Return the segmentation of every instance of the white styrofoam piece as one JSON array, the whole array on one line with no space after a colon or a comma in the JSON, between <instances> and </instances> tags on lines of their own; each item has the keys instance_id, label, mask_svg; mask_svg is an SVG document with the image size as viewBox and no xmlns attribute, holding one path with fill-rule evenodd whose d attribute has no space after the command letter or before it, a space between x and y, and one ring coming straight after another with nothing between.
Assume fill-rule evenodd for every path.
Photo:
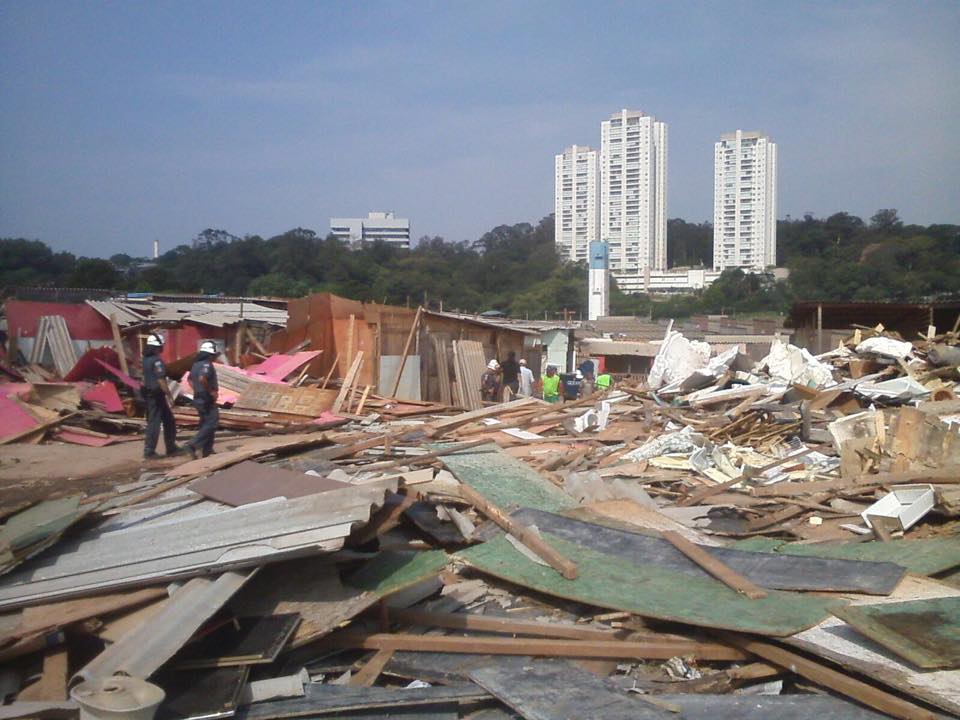
<instances>
[{"instance_id":1,"label":"white styrofoam piece","mask_svg":"<svg viewBox=\"0 0 960 720\"><path fill-rule=\"evenodd\" d=\"M932 485L905 485L892 487L892 491L863 511L861 516L868 527L873 528L870 517L882 517L896 519L903 530L909 529L933 508L935 504L935 491Z\"/></svg>"}]
</instances>

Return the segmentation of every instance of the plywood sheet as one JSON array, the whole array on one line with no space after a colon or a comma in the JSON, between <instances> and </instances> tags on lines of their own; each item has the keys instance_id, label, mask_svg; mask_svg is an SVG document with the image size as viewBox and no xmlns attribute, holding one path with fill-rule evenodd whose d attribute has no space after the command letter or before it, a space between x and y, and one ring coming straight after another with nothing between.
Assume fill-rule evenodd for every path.
<instances>
[{"instance_id":1,"label":"plywood sheet","mask_svg":"<svg viewBox=\"0 0 960 720\"><path fill-rule=\"evenodd\" d=\"M469 670L468 674L471 679L528 720L582 720L586 718L602 718L606 720L647 720L673 718L674 714L610 686L600 677L566 661L554 659L538 660L518 656L514 657L499 657L492 661Z\"/></svg>"},{"instance_id":2,"label":"plywood sheet","mask_svg":"<svg viewBox=\"0 0 960 720\"><path fill-rule=\"evenodd\" d=\"M889 595L906 573L903 568L892 563L880 563L794 556L772 553L753 553L718 547L703 548L735 572L761 587L784 590L851 592L880 595ZM536 525L539 529L596 551L629 558L643 558L643 562L692 576L707 578L711 576L666 540L661 538L532 509L523 509L513 514L513 518L526 525Z\"/></svg>"},{"instance_id":3,"label":"plywood sheet","mask_svg":"<svg viewBox=\"0 0 960 720\"><path fill-rule=\"evenodd\" d=\"M305 387L295 388L285 384L251 382L240 394L234 406L240 408L313 417L318 417L326 410L331 410L338 391Z\"/></svg>"},{"instance_id":4,"label":"plywood sheet","mask_svg":"<svg viewBox=\"0 0 960 720\"><path fill-rule=\"evenodd\" d=\"M275 467L251 461L246 461L195 481L188 486L191 490L208 498L232 506L238 506L279 497L293 498L302 497L336 489L351 487L348 483Z\"/></svg>"},{"instance_id":5,"label":"plywood sheet","mask_svg":"<svg viewBox=\"0 0 960 720\"><path fill-rule=\"evenodd\" d=\"M619 554L600 553L566 541L547 532L541 532L543 540L577 565L581 575L575 580L566 580L553 569L531 561L515 549L504 536L457 553L458 557L479 570L522 586L552 595L611 609L632 612L643 616L711 628L726 629L772 636L787 636L815 625L828 615L833 603L822 598L790 592L770 591L765 599L750 600L714 579L697 577L658 567L639 558L634 562Z\"/></svg>"},{"instance_id":6,"label":"plywood sheet","mask_svg":"<svg viewBox=\"0 0 960 720\"><path fill-rule=\"evenodd\" d=\"M421 400L420 367L420 357L416 355L409 355L406 359L395 398L406 400ZM385 397L391 397L393 388L402 357L397 355L383 355L380 359L378 394Z\"/></svg>"},{"instance_id":7,"label":"plywood sheet","mask_svg":"<svg viewBox=\"0 0 960 720\"><path fill-rule=\"evenodd\" d=\"M960 668L960 597L950 597L871 605L859 605L836 609L834 613L866 636L916 665L925 668Z\"/></svg>"}]
</instances>

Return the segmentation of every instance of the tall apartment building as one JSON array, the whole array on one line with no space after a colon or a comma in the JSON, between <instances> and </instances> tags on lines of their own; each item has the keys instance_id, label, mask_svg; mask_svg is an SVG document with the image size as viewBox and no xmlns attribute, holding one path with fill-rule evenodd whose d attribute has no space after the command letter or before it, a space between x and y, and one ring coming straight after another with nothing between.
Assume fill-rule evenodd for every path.
<instances>
[{"instance_id":1,"label":"tall apartment building","mask_svg":"<svg viewBox=\"0 0 960 720\"><path fill-rule=\"evenodd\" d=\"M594 149L584 146L573 145L555 156L555 246L562 257L572 262L588 260L590 242L599 240L599 209L600 203L599 186L599 153Z\"/></svg>"},{"instance_id":2,"label":"tall apartment building","mask_svg":"<svg viewBox=\"0 0 960 720\"><path fill-rule=\"evenodd\" d=\"M410 223L408 219L398 218L391 212L369 212L366 218L330 218L330 232L339 239L350 243L367 242L382 240L391 245L406 249L410 248Z\"/></svg>"},{"instance_id":3,"label":"tall apartment building","mask_svg":"<svg viewBox=\"0 0 960 720\"><path fill-rule=\"evenodd\" d=\"M632 293L643 289L645 273L651 270L665 270L667 263L666 227L667 159L667 126L650 115L624 109L601 123L600 184L601 188L600 239L608 244L610 269L622 289Z\"/></svg>"},{"instance_id":4,"label":"tall apartment building","mask_svg":"<svg viewBox=\"0 0 960 720\"><path fill-rule=\"evenodd\" d=\"M777 145L762 133L738 131L721 135L721 141L715 144L715 194L713 264L717 270L733 267L761 270L776 265L776 193Z\"/></svg>"}]
</instances>

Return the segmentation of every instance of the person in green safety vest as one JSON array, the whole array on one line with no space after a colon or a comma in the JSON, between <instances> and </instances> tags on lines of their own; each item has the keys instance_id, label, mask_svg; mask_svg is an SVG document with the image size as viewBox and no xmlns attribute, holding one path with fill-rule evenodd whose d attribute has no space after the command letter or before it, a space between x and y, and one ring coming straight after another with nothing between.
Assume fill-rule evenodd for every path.
<instances>
[{"instance_id":1,"label":"person in green safety vest","mask_svg":"<svg viewBox=\"0 0 960 720\"><path fill-rule=\"evenodd\" d=\"M597 377L595 383L596 388L600 393L609 390L612 385L612 378L610 374L605 371Z\"/></svg>"},{"instance_id":2,"label":"person in green safety vest","mask_svg":"<svg viewBox=\"0 0 960 720\"><path fill-rule=\"evenodd\" d=\"M557 368L552 365L547 365L546 372L542 379L542 389L543 399L548 402L553 403L559 402L560 398L559 392L560 378L557 372Z\"/></svg>"}]
</instances>

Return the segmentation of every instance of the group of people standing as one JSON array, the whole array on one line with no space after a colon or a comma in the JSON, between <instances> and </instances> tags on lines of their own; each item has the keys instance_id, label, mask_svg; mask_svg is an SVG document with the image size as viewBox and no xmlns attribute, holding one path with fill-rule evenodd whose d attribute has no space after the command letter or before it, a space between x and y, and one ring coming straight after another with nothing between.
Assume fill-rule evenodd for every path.
<instances>
[{"instance_id":1,"label":"group of people standing","mask_svg":"<svg viewBox=\"0 0 960 720\"><path fill-rule=\"evenodd\" d=\"M571 378L565 382L554 365L548 365L541 380L537 382L525 359L516 360L516 352L510 351L507 357L502 363L495 359L490 360L480 380L481 398L487 402L498 402L509 398L503 397L508 389L513 396L528 397L538 395L548 402L560 402L561 398L571 400L592 395L594 391L605 391L611 387L612 379L609 373L604 372L594 378L594 364L592 360L585 361Z\"/></svg>"},{"instance_id":2,"label":"group of people standing","mask_svg":"<svg viewBox=\"0 0 960 720\"><path fill-rule=\"evenodd\" d=\"M176 422L172 412L175 399L169 385L166 367L161 357L165 339L160 333L154 332L146 340L143 359L143 375L142 392L147 421L144 443L144 460L159 457L156 451L162 427L166 456L176 456L187 450L194 459L199 455L206 457L213 453L214 439L219 420L219 412L217 404L219 389L216 371L212 361L219 355L215 343L208 341L202 342L188 376L193 395L192 403L199 416L199 426L196 434L183 448L176 443Z\"/></svg>"}]
</instances>

